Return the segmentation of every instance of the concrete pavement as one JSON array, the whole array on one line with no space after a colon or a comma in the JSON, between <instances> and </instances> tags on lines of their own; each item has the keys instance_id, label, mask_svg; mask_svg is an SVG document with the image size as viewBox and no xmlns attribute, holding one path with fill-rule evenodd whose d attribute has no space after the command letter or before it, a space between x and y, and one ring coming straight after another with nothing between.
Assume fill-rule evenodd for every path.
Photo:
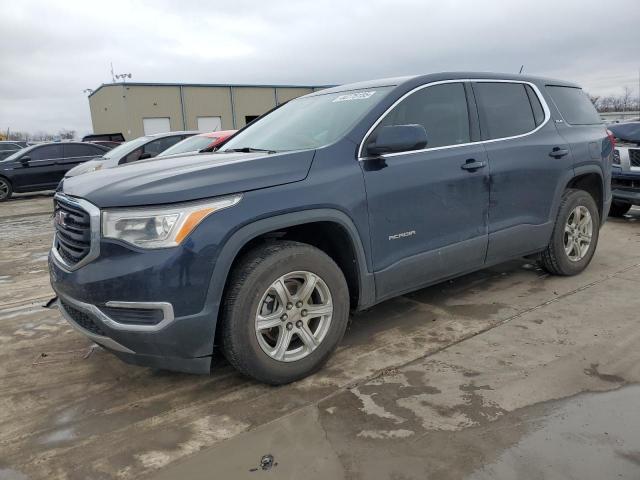
<instances>
[{"instance_id":1,"label":"concrete pavement","mask_svg":"<svg viewBox=\"0 0 640 480\"><path fill-rule=\"evenodd\" d=\"M609 221L602 230L598 251L587 272L572 278L549 277L526 260L512 262L391 300L354 317L341 347L322 372L294 384L278 388L263 386L240 376L220 358L210 377L182 375L129 366L91 344L65 324L57 311L40 308L50 294L45 257L51 241L50 197L0 204L0 479L163 478L412 478L602 478L600 467L624 478L638 478L639 436L625 426L637 419L638 325L640 274L640 213L637 209L626 219Z\"/></svg>"}]
</instances>

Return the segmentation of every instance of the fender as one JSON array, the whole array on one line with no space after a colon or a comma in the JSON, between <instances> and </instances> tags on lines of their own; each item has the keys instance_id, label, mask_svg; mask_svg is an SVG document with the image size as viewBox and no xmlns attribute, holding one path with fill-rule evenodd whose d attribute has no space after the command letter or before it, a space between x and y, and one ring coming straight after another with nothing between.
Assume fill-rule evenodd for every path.
<instances>
[{"instance_id":1,"label":"fender","mask_svg":"<svg viewBox=\"0 0 640 480\"><path fill-rule=\"evenodd\" d=\"M552 207L549 213L549 222L554 223L556 218L561 199L564 192L570 183L576 178L585 174L594 173L598 175L600 179L603 196L603 203L607 203L607 190L605 187L603 178L604 178L602 169L598 165L593 164L589 165L583 165L571 170L567 170L559 180L557 186ZM604 205L598 205L599 209L603 209Z\"/></svg>"},{"instance_id":2,"label":"fender","mask_svg":"<svg viewBox=\"0 0 640 480\"><path fill-rule=\"evenodd\" d=\"M332 209L311 209L279 215L255 221L244 226L234 232L223 245L215 264L205 304L205 308L217 313L221 302L224 289L232 264L240 250L251 240L263 234L276 230L293 226L322 221L338 223L346 230L351 240L356 255L359 283L359 302L357 309L362 309L375 303L375 286L372 273L368 271L365 253L360 236L352 220L343 212Z\"/></svg>"},{"instance_id":3,"label":"fender","mask_svg":"<svg viewBox=\"0 0 640 480\"><path fill-rule=\"evenodd\" d=\"M594 173L600 177L602 196L602 203L598 207L600 210L601 221L600 225L602 226L605 222L611 201L611 193L610 184L606 184L605 181L606 176L601 164L597 163L593 163L579 166L574 169L574 178L587 174Z\"/></svg>"}]
</instances>

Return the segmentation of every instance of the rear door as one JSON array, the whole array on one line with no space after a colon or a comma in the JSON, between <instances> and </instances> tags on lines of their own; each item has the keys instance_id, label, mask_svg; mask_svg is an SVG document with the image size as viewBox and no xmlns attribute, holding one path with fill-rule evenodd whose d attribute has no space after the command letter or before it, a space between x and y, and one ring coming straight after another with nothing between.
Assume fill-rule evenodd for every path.
<instances>
[{"instance_id":1,"label":"rear door","mask_svg":"<svg viewBox=\"0 0 640 480\"><path fill-rule=\"evenodd\" d=\"M377 295L381 299L411 290L449 276L479 268L483 265L487 243L487 211L489 198L488 177L489 170L484 149L480 143L476 143L477 123L475 109L467 94L472 95L463 82L449 82L422 87L409 95L387 113L364 142L365 152L367 143L375 138L378 128L389 125L421 124L427 132L428 143L425 149L384 155L380 158L361 158L366 188Z\"/></svg>"},{"instance_id":2,"label":"rear door","mask_svg":"<svg viewBox=\"0 0 640 480\"><path fill-rule=\"evenodd\" d=\"M603 190L606 200L609 196L611 178L610 173L610 157L612 150L605 126L587 94L580 88L566 86L546 85L545 90L563 118L555 123L560 134L569 144L573 157L576 176L596 169L602 173L603 179Z\"/></svg>"},{"instance_id":3,"label":"rear door","mask_svg":"<svg viewBox=\"0 0 640 480\"><path fill-rule=\"evenodd\" d=\"M79 164L104 155L105 150L92 144L74 143L65 143L63 146L63 157L58 161L56 173L61 181L67 171Z\"/></svg>"},{"instance_id":4,"label":"rear door","mask_svg":"<svg viewBox=\"0 0 640 480\"><path fill-rule=\"evenodd\" d=\"M13 181L15 189L43 189L55 187L58 183L56 170L58 161L63 157L63 149L62 144L49 144L36 147L15 160L13 166L16 174ZM24 158L28 158L27 162Z\"/></svg>"},{"instance_id":5,"label":"rear door","mask_svg":"<svg viewBox=\"0 0 640 480\"><path fill-rule=\"evenodd\" d=\"M493 263L533 252L543 248L547 245L553 226L552 210L558 194L572 174L573 162L567 142L559 135L551 118L548 106L535 85L524 82L504 81L475 81L473 87L478 107L482 137L489 158L491 182L489 217L489 241L486 262Z\"/></svg>"}]
</instances>

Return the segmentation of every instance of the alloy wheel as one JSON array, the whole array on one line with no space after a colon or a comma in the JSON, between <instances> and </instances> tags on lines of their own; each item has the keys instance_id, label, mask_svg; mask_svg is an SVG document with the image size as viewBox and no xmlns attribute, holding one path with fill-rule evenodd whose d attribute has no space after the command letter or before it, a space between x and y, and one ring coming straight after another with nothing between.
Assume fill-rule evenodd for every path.
<instances>
[{"instance_id":1,"label":"alloy wheel","mask_svg":"<svg viewBox=\"0 0 640 480\"><path fill-rule=\"evenodd\" d=\"M578 204L571 212L568 217L565 225L564 238L564 246L567 257L574 262L582 260L586 255L591 244L593 229L593 219L588 209L584 206Z\"/></svg>"},{"instance_id":2,"label":"alloy wheel","mask_svg":"<svg viewBox=\"0 0 640 480\"><path fill-rule=\"evenodd\" d=\"M326 283L317 275L308 271L294 271L281 276L270 285L259 303L255 318L255 331L260 347L268 356L277 361L290 362L301 360L311 354L321 343L329 330L333 314L333 307L331 293Z\"/></svg>"},{"instance_id":3,"label":"alloy wheel","mask_svg":"<svg viewBox=\"0 0 640 480\"><path fill-rule=\"evenodd\" d=\"M5 180L1 179L0 180L0 199L5 199L9 194L10 189L8 184Z\"/></svg>"}]
</instances>

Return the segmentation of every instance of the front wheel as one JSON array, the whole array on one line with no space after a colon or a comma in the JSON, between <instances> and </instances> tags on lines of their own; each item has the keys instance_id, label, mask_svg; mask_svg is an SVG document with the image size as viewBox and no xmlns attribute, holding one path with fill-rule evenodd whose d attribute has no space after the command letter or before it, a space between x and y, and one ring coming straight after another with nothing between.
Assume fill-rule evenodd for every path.
<instances>
[{"instance_id":1,"label":"front wheel","mask_svg":"<svg viewBox=\"0 0 640 480\"><path fill-rule=\"evenodd\" d=\"M609 212L609 216L616 217L622 217L629 211L631 207L630 203L621 202L617 201L613 201L610 208Z\"/></svg>"},{"instance_id":2,"label":"front wheel","mask_svg":"<svg viewBox=\"0 0 640 480\"><path fill-rule=\"evenodd\" d=\"M310 245L288 241L280 241L262 245L246 254L232 273L225 297L222 321L222 348L227 359L241 372L262 382L274 385L289 383L309 375L321 367L339 343L345 331L349 314L349 292L343 273L333 260L322 251Z\"/></svg>"},{"instance_id":3,"label":"front wheel","mask_svg":"<svg viewBox=\"0 0 640 480\"><path fill-rule=\"evenodd\" d=\"M12 193L12 188L11 184L7 179L0 177L0 202L7 200L11 197Z\"/></svg>"},{"instance_id":4,"label":"front wheel","mask_svg":"<svg viewBox=\"0 0 640 480\"><path fill-rule=\"evenodd\" d=\"M577 274L584 270L591 260L593 256L598 242L600 222L599 213L595 202L590 194L583 190L567 189L563 195L550 242L547 248L540 254L540 265L551 274L568 276Z\"/></svg>"}]
</instances>

